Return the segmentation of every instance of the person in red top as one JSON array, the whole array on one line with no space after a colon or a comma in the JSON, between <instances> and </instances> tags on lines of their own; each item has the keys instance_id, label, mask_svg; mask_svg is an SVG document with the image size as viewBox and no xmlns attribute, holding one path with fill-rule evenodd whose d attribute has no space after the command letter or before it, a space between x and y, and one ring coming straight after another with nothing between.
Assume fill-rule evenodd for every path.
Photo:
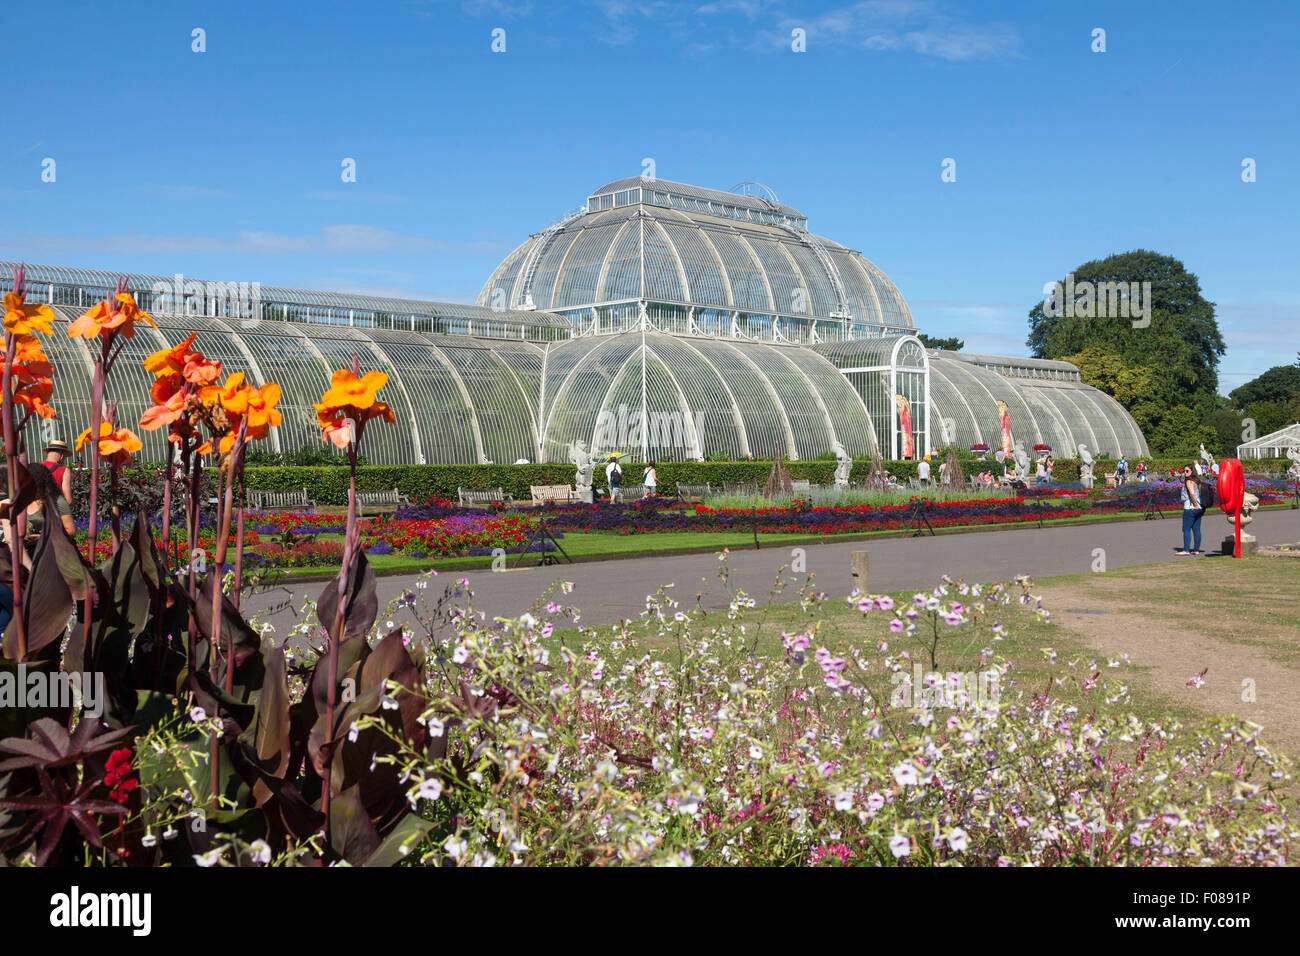
<instances>
[{"instance_id":1,"label":"person in red top","mask_svg":"<svg viewBox=\"0 0 1300 956\"><path fill-rule=\"evenodd\" d=\"M53 476L65 499L71 504L72 486L72 474L63 461L70 453L70 449L66 442L56 439L49 442L45 449L45 458L43 463Z\"/></svg>"}]
</instances>

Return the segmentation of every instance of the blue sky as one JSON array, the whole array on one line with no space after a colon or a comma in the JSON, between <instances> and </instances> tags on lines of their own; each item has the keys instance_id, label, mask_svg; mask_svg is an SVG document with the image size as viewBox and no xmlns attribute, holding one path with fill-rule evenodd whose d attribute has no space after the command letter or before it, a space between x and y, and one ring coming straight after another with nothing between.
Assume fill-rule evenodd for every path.
<instances>
[{"instance_id":1,"label":"blue sky","mask_svg":"<svg viewBox=\"0 0 1300 956\"><path fill-rule=\"evenodd\" d=\"M5 3L0 28L10 45L10 130L0 151L0 258L213 279L470 301L508 251L609 180L640 174L644 157L654 158L658 177L718 188L757 179L808 216L811 230L862 251L898 284L923 332L964 337L970 349L1025 355L1026 314L1048 283L1087 260L1142 246L1181 258L1216 305L1228 347L1220 372L1223 391L1294 357L1300 346L1300 295L1295 284L1300 203L1300 4L963 2L895 0L850 3L509 0L332 2ZM342 159L356 159L356 183L341 182ZM941 162L956 159L957 182L941 182ZM1106 53L1091 52L1093 29L1106 30ZM1257 182L1241 182L1245 157L1256 160ZM806 53L790 49L795 27L806 31ZM206 53L192 52L195 28L205 30ZM505 53L490 50L496 28L505 29ZM55 182L41 181L44 159L55 160Z\"/></svg>"}]
</instances>

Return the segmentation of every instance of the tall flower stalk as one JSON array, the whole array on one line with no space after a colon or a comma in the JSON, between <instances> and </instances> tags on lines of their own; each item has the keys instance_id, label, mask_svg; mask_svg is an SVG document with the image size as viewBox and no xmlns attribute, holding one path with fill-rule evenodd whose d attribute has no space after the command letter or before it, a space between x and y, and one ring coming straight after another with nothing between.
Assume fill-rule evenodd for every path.
<instances>
[{"instance_id":1,"label":"tall flower stalk","mask_svg":"<svg viewBox=\"0 0 1300 956\"><path fill-rule=\"evenodd\" d=\"M376 400L376 393L387 381L387 374L375 371L361 375L355 354L352 369L336 370L320 404L314 405L324 440L347 452L350 472L347 520L343 558L336 584L337 603L334 621L329 630L327 654L326 744L333 742L337 688L339 647L345 630L349 579L360 550L360 532L357 513L356 474L358 451L366 424L370 419L378 417L392 424L396 420L388 404ZM321 809L328 829L331 795L331 773L333 756L332 746L323 763Z\"/></svg>"}]
</instances>

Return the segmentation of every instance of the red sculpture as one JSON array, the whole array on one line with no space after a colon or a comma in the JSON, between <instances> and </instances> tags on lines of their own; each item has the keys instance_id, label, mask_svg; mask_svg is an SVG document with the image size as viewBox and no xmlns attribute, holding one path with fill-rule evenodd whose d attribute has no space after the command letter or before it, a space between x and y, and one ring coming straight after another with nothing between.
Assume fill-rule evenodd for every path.
<instances>
[{"instance_id":1,"label":"red sculpture","mask_svg":"<svg viewBox=\"0 0 1300 956\"><path fill-rule=\"evenodd\" d=\"M1241 555L1241 511L1244 500L1245 484L1243 466L1239 459L1224 459L1220 463L1217 491L1217 495L1220 506L1225 513L1234 516L1235 534L1235 557L1239 559Z\"/></svg>"}]
</instances>

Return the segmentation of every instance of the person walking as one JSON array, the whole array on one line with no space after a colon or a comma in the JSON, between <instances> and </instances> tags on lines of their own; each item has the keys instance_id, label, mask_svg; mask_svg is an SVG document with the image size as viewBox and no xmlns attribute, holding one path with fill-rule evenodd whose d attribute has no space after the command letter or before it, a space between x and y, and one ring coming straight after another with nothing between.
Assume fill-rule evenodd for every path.
<instances>
[{"instance_id":1,"label":"person walking","mask_svg":"<svg viewBox=\"0 0 1300 956\"><path fill-rule=\"evenodd\" d=\"M657 487L657 475L656 464L654 460L649 460L643 479L643 483L645 489L644 498L651 498L655 496Z\"/></svg>"},{"instance_id":2,"label":"person walking","mask_svg":"<svg viewBox=\"0 0 1300 956\"><path fill-rule=\"evenodd\" d=\"M1117 464L1116 470L1117 486L1121 486L1125 484L1128 471L1128 460L1122 455Z\"/></svg>"},{"instance_id":3,"label":"person walking","mask_svg":"<svg viewBox=\"0 0 1300 956\"><path fill-rule=\"evenodd\" d=\"M1036 462L1036 488L1042 488L1047 483L1047 459L1045 455L1038 458Z\"/></svg>"},{"instance_id":4,"label":"person walking","mask_svg":"<svg viewBox=\"0 0 1300 956\"><path fill-rule=\"evenodd\" d=\"M1181 487L1183 547L1175 551L1175 555L1198 555L1202 553L1200 549L1202 536L1201 523L1204 511L1201 506L1200 488L1192 465L1188 465L1183 468L1181 476Z\"/></svg>"},{"instance_id":5,"label":"person walking","mask_svg":"<svg viewBox=\"0 0 1300 956\"><path fill-rule=\"evenodd\" d=\"M918 462L917 475L919 483L922 487L928 487L930 483L930 464L928 460L923 458Z\"/></svg>"},{"instance_id":6,"label":"person walking","mask_svg":"<svg viewBox=\"0 0 1300 956\"><path fill-rule=\"evenodd\" d=\"M618 461L618 456L616 455L611 457L606 469L606 474L609 491L610 502L618 501L622 501L621 490L621 483L622 471Z\"/></svg>"},{"instance_id":7,"label":"person walking","mask_svg":"<svg viewBox=\"0 0 1300 956\"><path fill-rule=\"evenodd\" d=\"M1139 461L1136 469L1137 479L1139 483L1145 483L1147 476L1146 463L1143 461Z\"/></svg>"},{"instance_id":8,"label":"person walking","mask_svg":"<svg viewBox=\"0 0 1300 956\"><path fill-rule=\"evenodd\" d=\"M949 486L951 482L950 470L946 460L940 463L939 474L941 486Z\"/></svg>"}]
</instances>

